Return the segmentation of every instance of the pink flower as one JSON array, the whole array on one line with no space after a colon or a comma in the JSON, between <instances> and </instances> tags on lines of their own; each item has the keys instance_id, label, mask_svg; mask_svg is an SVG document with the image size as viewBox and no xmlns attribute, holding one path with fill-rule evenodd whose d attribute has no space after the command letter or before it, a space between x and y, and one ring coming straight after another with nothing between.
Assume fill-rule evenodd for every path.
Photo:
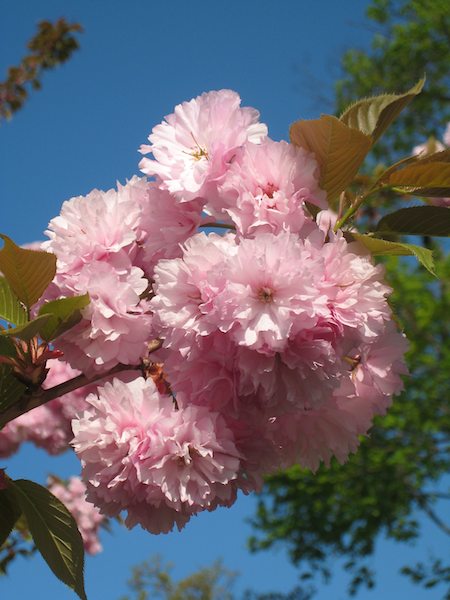
<instances>
[{"instance_id":1,"label":"pink flower","mask_svg":"<svg viewBox=\"0 0 450 600\"><path fill-rule=\"evenodd\" d=\"M69 275L78 275L85 264L95 261L104 261L121 268L127 267L136 250L137 230L140 213L140 199L147 194L147 184L144 180L134 177L127 185L118 187L118 192L112 189L105 192L95 189L87 195L73 198L63 204L60 215L50 221L47 233L50 239L43 247L56 254L58 259L58 274Z\"/></svg>"},{"instance_id":2,"label":"pink flower","mask_svg":"<svg viewBox=\"0 0 450 600\"><path fill-rule=\"evenodd\" d=\"M222 178L238 148L248 140L257 144L267 133L266 125L258 123L259 112L252 108L240 108L240 98L237 93L229 90L207 92L190 101L176 106L174 113L165 117L165 121L155 127L149 137L150 145L143 145L140 150L142 154L152 153L155 159L143 158L140 163L140 168L146 175L155 175L159 178L161 187L176 195L180 200L187 201L199 197L207 198L208 184L215 185Z\"/></svg>"},{"instance_id":3,"label":"pink flower","mask_svg":"<svg viewBox=\"0 0 450 600\"><path fill-rule=\"evenodd\" d=\"M235 447L232 435L221 416L203 407L192 407L176 410L170 397L160 395L151 379L138 378L126 384L116 379L99 389L99 396L91 395L86 399L90 407L73 422L75 450L82 462L84 479L88 489L88 499L96 504L104 514L117 515L123 510L128 510L127 524L132 527L137 523L154 532L167 531L176 523L182 527L191 514L228 500L230 494L228 484L237 477L239 466L239 455ZM149 514L156 509L155 515L161 514L161 522L154 518L143 517L145 504Z\"/></svg>"},{"instance_id":4,"label":"pink flower","mask_svg":"<svg viewBox=\"0 0 450 600\"><path fill-rule=\"evenodd\" d=\"M308 218L305 213L305 201L322 208L326 208L326 193L318 187L318 166L314 158L303 149L284 142L277 142L267 139L259 145L247 143L236 156L221 186L216 213L223 207L231 217L239 232L244 236L252 235L256 230L277 233L285 228L298 233Z\"/></svg>"},{"instance_id":5,"label":"pink flower","mask_svg":"<svg viewBox=\"0 0 450 600\"><path fill-rule=\"evenodd\" d=\"M100 513L97 507L86 500L86 486L79 477L71 477L66 485L56 480L50 480L48 485L49 491L63 503L73 516L83 539L85 551L89 554L93 555L102 551L102 547L98 538L98 531L101 524L106 518Z\"/></svg>"},{"instance_id":6,"label":"pink flower","mask_svg":"<svg viewBox=\"0 0 450 600\"><path fill-rule=\"evenodd\" d=\"M233 485L248 490L257 488L264 472L299 461L313 468L335 455L341 460L357 447L359 435L366 433L374 415L384 411L395 393L402 389L400 375L404 373L404 339L391 324L392 315L386 299L391 290L382 282L383 268L374 264L357 243L348 244L341 233L335 234L326 227L326 233L317 228L304 239L289 231L273 234L256 232L254 238L238 239L230 234L219 240L214 234L196 236L185 244L181 258L159 262L155 270L155 296L151 302L158 331L169 351L164 369L180 407L204 406L221 413L233 432L243 468ZM264 441L264 460L255 460L249 440L252 434ZM287 418L291 422L284 446L280 427ZM257 432L251 422L258 423Z\"/></svg>"},{"instance_id":7,"label":"pink flower","mask_svg":"<svg viewBox=\"0 0 450 600\"><path fill-rule=\"evenodd\" d=\"M149 183L146 194L141 201L139 227L141 234L139 263L147 274L152 274L155 265L161 258L174 258L182 255L181 244L195 233L201 221L201 215L203 202L198 199L188 202L179 203L167 190L162 190L154 183Z\"/></svg>"},{"instance_id":8,"label":"pink flower","mask_svg":"<svg viewBox=\"0 0 450 600\"><path fill-rule=\"evenodd\" d=\"M205 316L211 308L214 299L225 282L221 274L227 255L234 255L236 250L233 235L219 236L215 234L206 235L202 233L189 239L184 246L183 258L171 260L161 260L155 268L154 281L155 296L150 303L151 309L157 314L157 323L153 323L158 333L164 332L166 346L181 351L190 346L189 340L196 335L205 335L215 327L215 322L210 326Z\"/></svg>"},{"instance_id":9,"label":"pink flower","mask_svg":"<svg viewBox=\"0 0 450 600\"><path fill-rule=\"evenodd\" d=\"M57 339L58 348L62 350L70 364L86 373L107 371L119 363L134 365L139 363L140 356L145 355L147 344L151 337L151 327L152 317L148 312L148 303L140 299L140 295L148 288L148 282L143 276L142 270L136 267L132 267L122 275L113 266L106 262L93 262L86 265L77 277L72 278L71 285L62 290L63 295L67 296L69 291L78 295L88 292L90 297L90 304L82 311L83 317L81 322Z\"/></svg>"},{"instance_id":10,"label":"pink flower","mask_svg":"<svg viewBox=\"0 0 450 600\"><path fill-rule=\"evenodd\" d=\"M408 371L404 362L404 355L408 347L405 336L398 332L392 322L388 322L384 332L380 335L370 344L362 344L359 348L347 353L347 357L351 366L351 379L355 395L370 401L376 405L378 413L384 413L390 404L392 395L397 394L403 390L403 382L400 376L406 375ZM346 388L347 395L351 395L351 390Z\"/></svg>"}]
</instances>

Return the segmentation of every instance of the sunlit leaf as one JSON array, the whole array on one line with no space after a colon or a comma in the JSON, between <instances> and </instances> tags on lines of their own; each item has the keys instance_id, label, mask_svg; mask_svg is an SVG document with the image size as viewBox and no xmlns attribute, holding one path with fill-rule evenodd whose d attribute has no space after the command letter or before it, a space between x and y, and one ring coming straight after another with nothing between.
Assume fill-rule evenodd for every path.
<instances>
[{"instance_id":1,"label":"sunlit leaf","mask_svg":"<svg viewBox=\"0 0 450 600\"><path fill-rule=\"evenodd\" d=\"M383 217L377 225L376 229L377 233L399 233L409 235L436 236L441 236L446 237L450 236L450 211L447 207L429 206L417 206L415 207L404 208Z\"/></svg>"},{"instance_id":2,"label":"sunlit leaf","mask_svg":"<svg viewBox=\"0 0 450 600\"><path fill-rule=\"evenodd\" d=\"M75 521L68 509L47 489L31 481L25 480L18 480L11 483L21 509L26 516L30 532L37 548L55 575L75 591L82 600L86 600L83 577L84 561L84 553L83 542Z\"/></svg>"},{"instance_id":3,"label":"sunlit leaf","mask_svg":"<svg viewBox=\"0 0 450 600\"><path fill-rule=\"evenodd\" d=\"M366 247L370 251L372 255L386 256L391 255L408 255L415 256L426 269L435 276L433 256L431 250L417 245L389 241L368 235L358 234L351 231L351 236Z\"/></svg>"},{"instance_id":4,"label":"sunlit leaf","mask_svg":"<svg viewBox=\"0 0 450 600\"><path fill-rule=\"evenodd\" d=\"M58 299L53 301L48 302L42 305L39 311L39 315L48 315L49 319L44 324L40 331L40 335L44 340L49 341L55 338L78 323L81 319L81 310L89 304L90 299L88 294L83 294L85 295Z\"/></svg>"},{"instance_id":5,"label":"sunlit leaf","mask_svg":"<svg viewBox=\"0 0 450 600\"><path fill-rule=\"evenodd\" d=\"M291 125L290 132L290 139L293 144L304 148L314 154L320 168L320 187L327 192L329 202L333 201L352 181L364 160L371 145L371 139L362 133L345 125L335 117L324 114L319 120L300 120Z\"/></svg>"},{"instance_id":6,"label":"sunlit leaf","mask_svg":"<svg viewBox=\"0 0 450 600\"><path fill-rule=\"evenodd\" d=\"M0 332L0 335L10 337L16 337L26 341L28 341L33 337L40 334L41 330L42 330L49 319L50 319L51 315L43 314L28 322L24 324L14 328L6 329Z\"/></svg>"},{"instance_id":7,"label":"sunlit leaf","mask_svg":"<svg viewBox=\"0 0 450 600\"><path fill-rule=\"evenodd\" d=\"M363 133L370 136L374 142L379 138L400 113L422 89L426 78L422 78L419 82L404 94L385 94L369 98L362 99L356 102L346 109L339 119L350 127Z\"/></svg>"},{"instance_id":8,"label":"sunlit leaf","mask_svg":"<svg viewBox=\"0 0 450 600\"><path fill-rule=\"evenodd\" d=\"M14 293L5 278L0 276L0 318L4 319L16 325L24 324L27 320L27 312Z\"/></svg>"},{"instance_id":9,"label":"sunlit leaf","mask_svg":"<svg viewBox=\"0 0 450 600\"><path fill-rule=\"evenodd\" d=\"M29 308L40 298L45 290L53 279L56 271L56 256L50 253L40 251L25 249L18 246L7 236L0 234L0 238L4 240L4 246L0 251L0 270L3 274L17 297Z\"/></svg>"}]
</instances>

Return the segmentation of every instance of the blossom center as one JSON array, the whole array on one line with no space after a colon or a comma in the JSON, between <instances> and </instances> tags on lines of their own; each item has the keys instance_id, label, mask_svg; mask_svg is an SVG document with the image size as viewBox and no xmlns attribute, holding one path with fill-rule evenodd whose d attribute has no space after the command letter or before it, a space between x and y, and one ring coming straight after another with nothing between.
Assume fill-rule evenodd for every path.
<instances>
[{"instance_id":1,"label":"blossom center","mask_svg":"<svg viewBox=\"0 0 450 600\"><path fill-rule=\"evenodd\" d=\"M354 357L346 356L344 356L344 360L350 365L350 371L353 372L359 365L361 361L361 356L358 355Z\"/></svg>"},{"instance_id":2,"label":"blossom center","mask_svg":"<svg viewBox=\"0 0 450 600\"><path fill-rule=\"evenodd\" d=\"M273 300L274 290L266 286L262 286L259 291L257 295L259 300L264 303L269 303L273 302Z\"/></svg>"},{"instance_id":3,"label":"blossom center","mask_svg":"<svg viewBox=\"0 0 450 600\"><path fill-rule=\"evenodd\" d=\"M202 147L195 137L193 133L191 131L191 136L195 144L194 148L192 149L191 156L195 159L193 160L198 161L204 158L207 160L209 159L208 153L206 148Z\"/></svg>"},{"instance_id":4,"label":"blossom center","mask_svg":"<svg viewBox=\"0 0 450 600\"><path fill-rule=\"evenodd\" d=\"M203 158L207 158L205 159L208 160L208 153L206 149L199 146L197 146L197 148L192 150L191 155L195 161L199 161Z\"/></svg>"},{"instance_id":5,"label":"blossom center","mask_svg":"<svg viewBox=\"0 0 450 600\"><path fill-rule=\"evenodd\" d=\"M278 191L278 187L274 184L272 182L268 182L264 188L263 189L264 194L265 194L268 198L273 199L273 197L274 193Z\"/></svg>"}]
</instances>

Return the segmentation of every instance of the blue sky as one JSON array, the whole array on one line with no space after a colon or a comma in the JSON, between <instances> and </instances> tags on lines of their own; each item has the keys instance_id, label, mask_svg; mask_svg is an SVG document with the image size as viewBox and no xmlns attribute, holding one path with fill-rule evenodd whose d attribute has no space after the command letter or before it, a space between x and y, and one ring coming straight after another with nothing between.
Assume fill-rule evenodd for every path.
<instances>
[{"instance_id":1,"label":"blue sky","mask_svg":"<svg viewBox=\"0 0 450 600\"><path fill-rule=\"evenodd\" d=\"M368 34L363 25L366 0L244 0L215 1L109 0L41 0L36 2L3 3L0 25L0 72L20 60L39 20L63 17L81 23L86 31L80 38L81 48L66 65L44 76L43 90L32 94L24 109L0 129L0 185L3 209L1 230L20 243L41 239L48 221L58 213L63 200L86 193L95 187L107 189L137 173L138 149L154 126L179 103L211 89L232 88L239 92L245 104L259 109L273 139L286 138L289 124L299 118L314 118L332 109L333 83L339 73L339 58L346 48L366 46ZM104 553L86 560L86 582L89 600L115 600L126 591L125 583L132 565L156 553L174 564L174 575L182 577L222 556L226 566L241 573L236 590L246 589L287 591L297 584L297 571L290 565L282 548L277 552L249 555L245 543L252 530L245 521L253 515L256 498L243 496L234 507L195 517L183 532L157 537L137 529L130 532L115 526L112 535L103 534ZM432 525L425 524L425 532L419 548L408 549L380 540L373 563L379 574L379 585L374 592L363 592L358 598L370 600L407 598L413 600L438 600L439 591L423 592L396 575L399 566L441 550L446 541ZM19 599L32 597L60 600L73 600L76 596L56 580L38 557L30 561L17 560L6 579L0 580L0 597ZM28 446L6 464L10 476L44 482L49 471L65 477L80 470L74 455L52 459ZM317 600L344 599L346 578L337 559L333 584L320 588Z\"/></svg>"}]
</instances>

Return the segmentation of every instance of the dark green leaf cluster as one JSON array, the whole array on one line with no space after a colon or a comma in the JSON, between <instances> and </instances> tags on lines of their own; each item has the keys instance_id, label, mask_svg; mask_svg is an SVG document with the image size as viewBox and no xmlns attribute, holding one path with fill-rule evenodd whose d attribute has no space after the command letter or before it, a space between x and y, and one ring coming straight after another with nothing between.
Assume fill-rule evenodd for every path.
<instances>
[{"instance_id":1,"label":"dark green leaf cluster","mask_svg":"<svg viewBox=\"0 0 450 600\"><path fill-rule=\"evenodd\" d=\"M68 23L62 18L53 23L49 21L41 21L38 25L38 31L28 44L29 54L24 57L19 65L9 68L6 80L0 84L0 118L10 118L14 112L21 108L28 96L27 86L37 89L41 89L41 81L43 72L67 61L75 50L79 47L77 39L73 34L81 32L83 28L77 23Z\"/></svg>"},{"instance_id":2,"label":"dark green leaf cluster","mask_svg":"<svg viewBox=\"0 0 450 600\"><path fill-rule=\"evenodd\" d=\"M429 564L425 564L421 562L418 563L412 567L405 567L402 569L402 573L410 578L413 583L423 586L426 589L432 589L443 584L448 586L448 590L442 598L442 600L450 600L450 564L445 565L442 560L434 558L430 560Z\"/></svg>"}]
</instances>

